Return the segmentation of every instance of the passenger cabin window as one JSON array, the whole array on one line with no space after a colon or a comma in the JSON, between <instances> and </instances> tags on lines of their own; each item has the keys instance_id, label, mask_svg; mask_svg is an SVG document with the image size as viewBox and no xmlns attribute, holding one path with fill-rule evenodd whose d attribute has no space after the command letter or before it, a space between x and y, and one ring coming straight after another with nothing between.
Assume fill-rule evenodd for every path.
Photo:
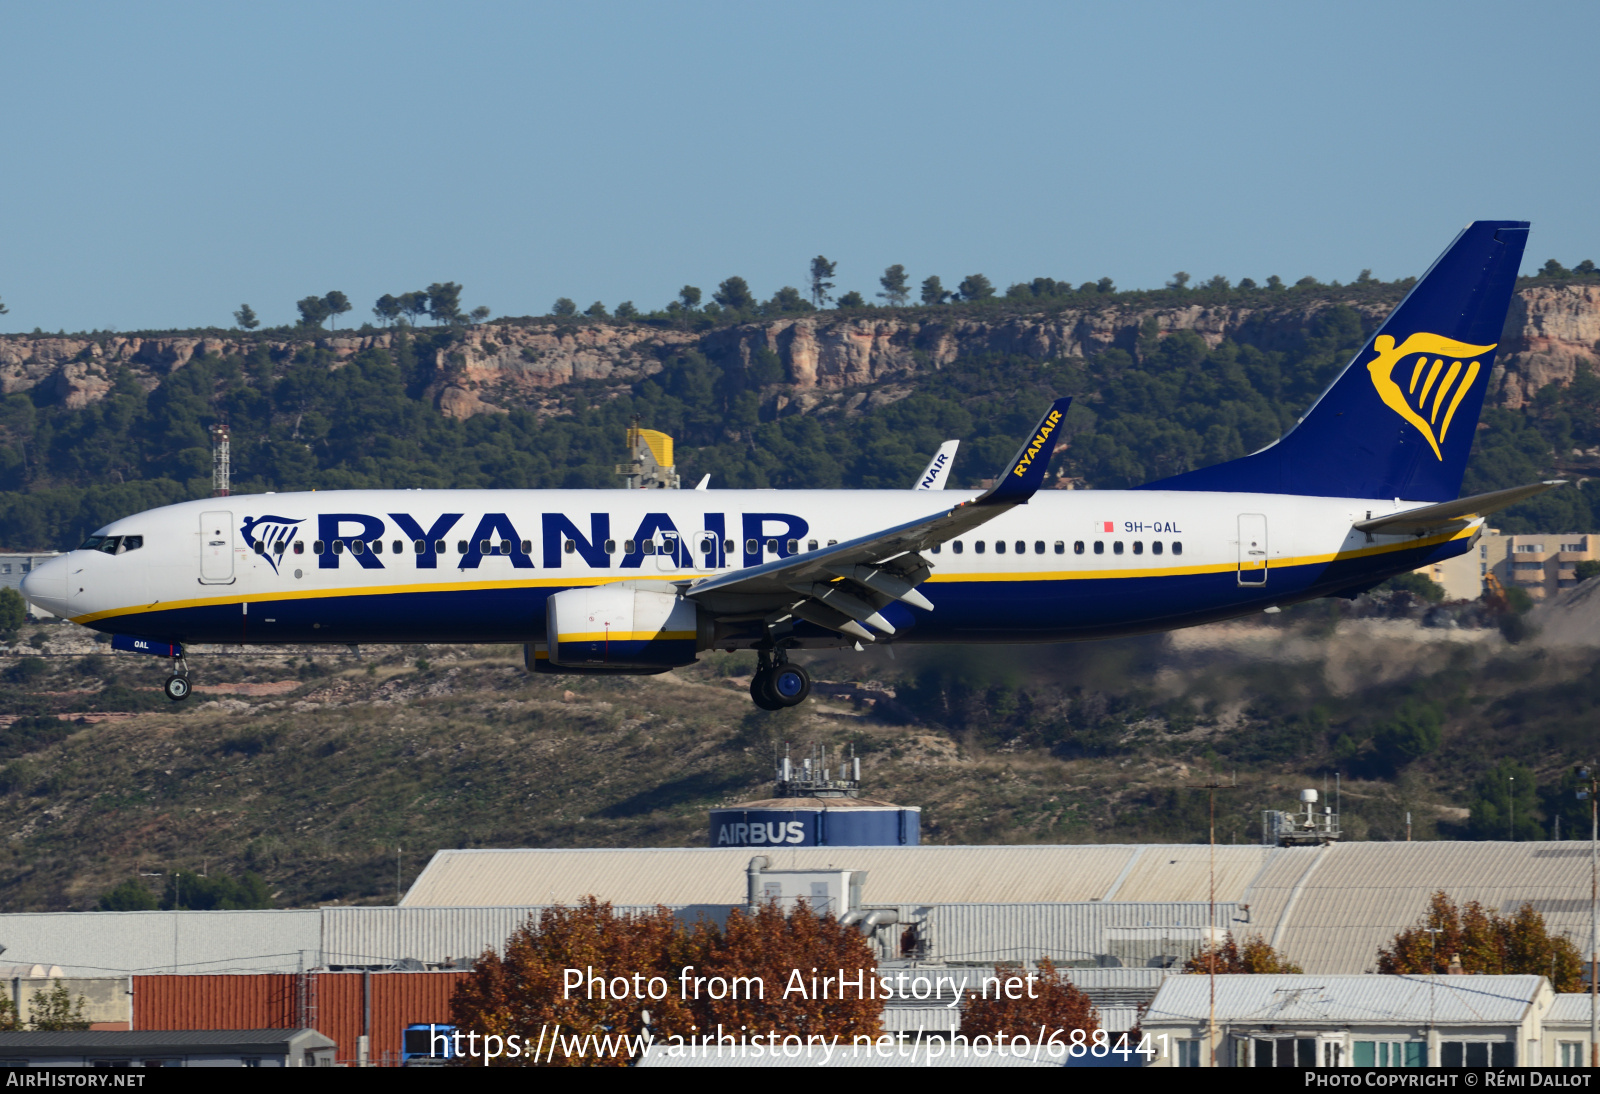
<instances>
[{"instance_id":1,"label":"passenger cabin window","mask_svg":"<svg viewBox=\"0 0 1600 1094\"><path fill-rule=\"evenodd\" d=\"M726 539L724 542L724 554L730 554L734 553L736 545L735 541L731 539Z\"/></svg>"},{"instance_id":2,"label":"passenger cabin window","mask_svg":"<svg viewBox=\"0 0 1600 1094\"><path fill-rule=\"evenodd\" d=\"M521 553L525 555L531 554L532 546L532 542L529 540L523 540L521 543Z\"/></svg>"},{"instance_id":3,"label":"passenger cabin window","mask_svg":"<svg viewBox=\"0 0 1600 1094\"><path fill-rule=\"evenodd\" d=\"M604 550L607 555L615 554L617 545L617 542L613 539L607 539L604 544Z\"/></svg>"},{"instance_id":4,"label":"passenger cabin window","mask_svg":"<svg viewBox=\"0 0 1600 1094\"><path fill-rule=\"evenodd\" d=\"M1074 554L1081 555L1085 553L1085 541L1075 541L1073 547ZM1061 553L1059 549L1057 553Z\"/></svg>"},{"instance_id":5,"label":"passenger cabin window","mask_svg":"<svg viewBox=\"0 0 1600 1094\"><path fill-rule=\"evenodd\" d=\"M1006 551L1006 543L1003 541L995 541L995 553L1000 554L1004 554Z\"/></svg>"},{"instance_id":6,"label":"passenger cabin window","mask_svg":"<svg viewBox=\"0 0 1600 1094\"><path fill-rule=\"evenodd\" d=\"M383 542L380 540L373 540L371 547L374 554L383 554Z\"/></svg>"},{"instance_id":7,"label":"passenger cabin window","mask_svg":"<svg viewBox=\"0 0 1600 1094\"><path fill-rule=\"evenodd\" d=\"M1133 541L1132 546L1134 556L1135 555L1142 555L1144 552L1144 546L1143 541Z\"/></svg>"},{"instance_id":8,"label":"passenger cabin window","mask_svg":"<svg viewBox=\"0 0 1600 1094\"><path fill-rule=\"evenodd\" d=\"M1124 545L1122 541L1113 541L1113 554L1120 555L1124 553Z\"/></svg>"},{"instance_id":9,"label":"passenger cabin window","mask_svg":"<svg viewBox=\"0 0 1600 1094\"><path fill-rule=\"evenodd\" d=\"M254 553L261 555L265 553L266 545L264 541L256 540L253 545Z\"/></svg>"},{"instance_id":10,"label":"passenger cabin window","mask_svg":"<svg viewBox=\"0 0 1600 1094\"><path fill-rule=\"evenodd\" d=\"M934 544L931 549L931 553L938 554L942 553L942 544Z\"/></svg>"},{"instance_id":11,"label":"passenger cabin window","mask_svg":"<svg viewBox=\"0 0 1600 1094\"><path fill-rule=\"evenodd\" d=\"M808 552L816 552L819 548L818 540L808 540L807 547Z\"/></svg>"},{"instance_id":12,"label":"passenger cabin window","mask_svg":"<svg viewBox=\"0 0 1600 1094\"><path fill-rule=\"evenodd\" d=\"M1183 547L1182 542L1174 541L1171 546L1173 555L1183 555Z\"/></svg>"},{"instance_id":13,"label":"passenger cabin window","mask_svg":"<svg viewBox=\"0 0 1600 1094\"><path fill-rule=\"evenodd\" d=\"M980 540L975 542L974 548L976 553L980 554L984 553L986 546L985 541Z\"/></svg>"},{"instance_id":14,"label":"passenger cabin window","mask_svg":"<svg viewBox=\"0 0 1600 1094\"><path fill-rule=\"evenodd\" d=\"M398 540L394 540L391 545L392 553L398 555L404 553L404 541Z\"/></svg>"},{"instance_id":15,"label":"passenger cabin window","mask_svg":"<svg viewBox=\"0 0 1600 1094\"><path fill-rule=\"evenodd\" d=\"M487 554L491 552L491 542L487 539L479 541L479 552L482 554Z\"/></svg>"},{"instance_id":16,"label":"passenger cabin window","mask_svg":"<svg viewBox=\"0 0 1600 1094\"><path fill-rule=\"evenodd\" d=\"M759 552L760 548L759 541L753 538L745 540L745 552L748 554L755 554Z\"/></svg>"},{"instance_id":17,"label":"passenger cabin window","mask_svg":"<svg viewBox=\"0 0 1600 1094\"><path fill-rule=\"evenodd\" d=\"M576 543L569 539L564 541L563 546L564 553L573 554L576 550Z\"/></svg>"},{"instance_id":18,"label":"passenger cabin window","mask_svg":"<svg viewBox=\"0 0 1600 1094\"><path fill-rule=\"evenodd\" d=\"M766 549L768 553L774 554L778 554L778 541L775 539L768 539L766 545Z\"/></svg>"},{"instance_id":19,"label":"passenger cabin window","mask_svg":"<svg viewBox=\"0 0 1600 1094\"><path fill-rule=\"evenodd\" d=\"M313 541L313 553L320 555L325 553L324 548L325 546L324 541Z\"/></svg>"},{"instance_id":20,"label":"passenger cabin window","mask_svg":"<svg viewBox=\"0 0 1600 1094\"><path fill-rule=\"evenodd\" d=\"M1105 550L1103 541L1095 541L1094 544L1093 553L1098 555L1103 554Z\"/></svg>"},{"instance_id":21,"label":"passenger cabin window","mask_svg":"<svg viewBox=\"0 0 1600 1094\"><path fill-rule=\"evenodd\" d=\"M835 539L829 539L827 542L827 546L831 547L837 545L838 541Z\"/></svg>"},{"instance_id":22,"label":"passenger cabin window","mask_svg":"<svg viewBox=\"0 0 1600 1094\"><path fill-rule=\"evenodd\" d=\"M1151 547L1152 554L1161 555L1163 552L1163 545L1161 541L1153 541Z\"/></svg>"},{"instance_id":23,"label":"passenger cabin window","mask_svg":"<svg viewBox=\"0 0 1600 1094\"><path fill-rule=\"evenodd\" d=\"M467 541L463 540L459 540L457 543L457 553L463 555L467 553L468 547Z\"/></svg>"},{"instance_id":24,"label":"passenger cabin window","mask_svg":"<svg viewBox=\"0 0 1600 1094\"><path fill-rule=\"evenodd\" d=\"M648 539L640 542L640 550L643 555L655 555L657 545L653 539Z\"/></svg>"},{"instance_id":25,"label":"passenger cabin window","mask_svg":"<svg viewBox=\"0 0 1600 1094\"><path fill-rule=\"evenodd\" d=\"M1035 554L1044 554L1046 550L1045 541L1035 541Z\"/></svg>"},{"instance_id":26,"label":"passenger cabin window","mask_svg":"<svg viewBox=\"0 0 1600 1094\"><path fill-rule=\"evenodd\" d=\"M793 554L798 553L799 543L797 540L791 539L787 541L786 549L788 554Z\"/></svg>"},{"instance_id":27,"label":"passenger cabin window","mask_svg":"<svg viewBox=\"0 0 1600 1094\"><path fill-rule=\"evenodd\" d=\"M1016 541L1014 545L1015 554L1026 554L1026 545L1025 541ZM1040 548L1041 554L1043 549L1041 543Z\"/></svg>"},{"instance_id":28,"label":"passenger cabin window","mask_svg":"<svg viewBox=\"0 0 1600 1094\"><path fill-rule=\"evenodd\" d=\"M953 552L956 554L962 554L964 550L964 546L962 541L953 541L952 546Z\"/></svg>"},{"instance_id":29,"label":"passenger cabin window","mask_svg":"<svg viewBox=\"0 0 1600 1094\"><path fill-rule=\"evenodd\" d=\"M298 555L304 553L304 541L295 540L293 546L293 553Z\"/></svg>"},{"instance_id":30,"label":"passenger cabin window","mask_svg":"<svg viewBox=\"0 0 1600 1094\"><path fill-rule=\"evenodd\" d=\"M343 540L336 540L331 543L333 553L336 555L342 554L345 548L345 544Z\"/></svg>"}]
</instances>

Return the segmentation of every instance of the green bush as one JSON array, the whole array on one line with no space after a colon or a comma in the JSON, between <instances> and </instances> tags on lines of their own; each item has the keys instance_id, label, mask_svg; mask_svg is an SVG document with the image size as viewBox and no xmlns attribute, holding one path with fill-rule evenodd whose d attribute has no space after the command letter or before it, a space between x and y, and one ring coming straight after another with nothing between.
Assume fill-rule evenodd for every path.
<instances>
[{"instance_id":1,"label":"green bush","mask_svg":"<svg viewBox=\"0 0 1600 1094\"><path fill-rule=\"evenodd\" d=\"M26 603L18 591L9 587L0 588L0 633L13 634L25 624L27 619Z\"/></svg>"},{"instance_id":2,"label":"green bush","mask_svg":"<svg viewBox=\"0 0 1600 1094\"><path fill-rule=\"evenodd\" d=\"M154 894L137 880L128 879L101 896L99 902L99 909L103 911L133 911L154 910L158 908L158 902Z\"/></svg>"}]
</instances>

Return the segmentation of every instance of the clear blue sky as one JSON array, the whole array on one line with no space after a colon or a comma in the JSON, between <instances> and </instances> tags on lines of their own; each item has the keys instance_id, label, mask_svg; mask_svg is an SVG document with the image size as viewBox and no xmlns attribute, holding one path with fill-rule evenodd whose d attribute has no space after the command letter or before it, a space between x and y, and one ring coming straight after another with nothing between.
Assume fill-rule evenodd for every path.
<instances>
[{"instance_id":1,"label":"clear blue sky","mask_svg":"<svg viewBox=\"0 0 1600 1094\"><path fill-rule=\"evenodd\" d=\"M1595 85L1600 6L1592 2L1508 3L471 3L0 3L0 299L11 308L0 330L145 329L229 324L231 310L248 301L269 325L293 320L296 298L339 288L353 299L359 324L377 296L453 279L498 315L544 314L557 296L660 307L686 282L706 289L737 273L761 296L802 282L813 254L839 261L838 288L871 294L885 265L903 262L913 279L984 273L999 286L1040 275L1150 288L1174 273L1349 280L1364 266L1385 278L1419 273L1465 221L1479 217L1532 219L1529 261L1600 259L1600 156Z\"/></svg>"}]
</instances>

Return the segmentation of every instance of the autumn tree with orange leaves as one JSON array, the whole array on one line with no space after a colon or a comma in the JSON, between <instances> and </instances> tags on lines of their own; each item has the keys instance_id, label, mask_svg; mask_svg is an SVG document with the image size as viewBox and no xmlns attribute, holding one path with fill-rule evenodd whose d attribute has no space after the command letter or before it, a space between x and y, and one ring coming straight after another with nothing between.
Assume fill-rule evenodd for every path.
<instances>
[{"instance_id":1,"label":"autumn tree with orange leaves","mask_svg":"<svg viewBox=\"0 0 1600 1094\"><path fill-rule=\"evenodd\" d=\"M1059 1042L1065 1043L1073 1029L1082 1029L1087 1037L1100 1028L1099 1014L1088 995L1078 988L1047 958L1042 958L1033 976L1032 999L1025 984L1018 989L1024 998L1011 999L990 980L983 992L969 990L966 1007L961 1020L960 1032L967 1036L1007 1034L1039 1038L1042 1026L1046 1042L1055 1033ZM1016 965L996 965L994 974L1002 987L1011 978L1028 976L1028 971Z\"/></svg>"},{"instance_id":2,"label":"autumn tree with orange leaves","mask_svg":"<svg viewBox=\"0 0 1600 1094\"><path fill-rule=\"evenodd\" d=\"M1378 972L1387 974L1448 973L1452 956L1459 957L1462 971L1472 974L1527 974L1548 976L1556 992L1580 992L1584 958L1566 935L1550 935L1542 915L1526 902L1508 918L1472 900L1459 907L1447 894L1440 890L1431 897L1428 910L1416 926L1399 932L1388 947L1379 949Z\"/></svg>"},{"instance_id":3,"label":"autumn tree with orange leaves","mask_svg":"<svg viewBox=\"0 0 1600 1094\"><path fill-rule=\"evenodd\" d=\"M1302 968L1277 951L1260 934L1247 938L1243 947L1239 947L1234 936L1230 930L1224 943L1207 947L1185 962L1183 969L1184 973L1215 974L1303 974Z\"/></svg>"},{"instance_id":4,"label":"autumn tree with orange leaves","mask_svg":"<svg viewBox=\"0 0 1600 1094\"><path fill-rule=\"evenodd\" d=\"M642 1011L648 1009L657 1028L688 1028L694 1020L676 991L679 959L688 955L685 932L670 910L662 906L649 913L614 914L612 904L589 897L575 907L556 906L542 910L536 925L531 919L508 939L502 955L486 950L452 996L452 1020L459 1029L504 1039L516 1034L524 1045L550 1044L557 1026L568 1037L638 1034L642 1027ZM600 991L566 988L565 969L591 969L600 978L628 977L627 998L617 999L608 986ZM628 1063L627 1055L572 1057L556 1052L539 1060L555 1066L621 1066ZM642 975L647 996L649 977L661 977L668 986L664 999L641 1002L633 997L633 974ZM534 1062L523 1055L492 1060L493 1066L518 1066Z\"/></svg>"},{"instance_id":5,"label":"autumn tree with orange leaves","mask_svg":"<svg viewBox=\"0 0 1600 1094\"><path fill-rule=\"evenodd\" d=\"M649 1011L652 1043L681 1044L690 1037L716 1037L721 1030L737 1039L759 1034L841 1037L880 1035L881 993L840 988L840 978L869 986L877 972L874 951L862 935L830 915L817 915L802 902L787 914L775 904L730 914L724 926L703 919L686 929L665 906L648 913L616 914L610 904L590 897L576 907L549 907L514 933L500 955L491 950L482 955L452 996L452 1020L461 1032L500 1038L497 1047L515 1034L520 1046L543 1045L547 1052L499 1055L490 1066L623 1066L635 1052L565 1052L584 1038L636 1037L644 1030L644 1011ZM592 970L605 987L566 989L568 969ZM761 989L727 990L735 976ZM469 1067L485 1063L482 1054L461 1059ZM640 988L652 998L639 1000Z\"/></svg>"},{"instance_id":6,"label":"autumn tree with orange leaves","mask_svg":"<svg viewBox=\"0 0 1600 1094\"><path fill-rule=\"evenodd\" d=\"M856 929L840 924L834 916L815 914L801 901L788 913L771 901L748 913L730 915L722 929L702 920L688 936L694 977L761 977L765 998L689 999L699 1035L716 1035L719 1028L736 1036L745 1033L840 1036L846 1044L855 1036L879 1036L883 992L871 988L878 967L872 947ZM849 987L839 985L841 969Z\"/></svg>"}]
</instances>

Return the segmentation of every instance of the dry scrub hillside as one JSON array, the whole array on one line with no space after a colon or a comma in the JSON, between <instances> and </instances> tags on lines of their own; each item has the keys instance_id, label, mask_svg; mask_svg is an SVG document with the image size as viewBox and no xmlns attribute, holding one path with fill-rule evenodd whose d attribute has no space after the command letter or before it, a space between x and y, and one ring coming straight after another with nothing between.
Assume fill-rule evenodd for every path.
<instances>
[{"instance_id":1,"label":"dry scrub hillside","mask_svg":"<svg viewBox=\"0 0 1600 1094\"><path fill-rule=\"evenodd\" d=\"M222 652L194 657L197 695L175 707L157 692L163 668L152 659L108 654L85 631L63 624L30 630L0 662L0 814L0 910L90 908L104 891L140 872L174 869L263 875L280 905L393 901L396 846L407 882L437 847L702 845L709 805L765 795L776 746L855 748L872 795L923 807L925 841L946 843L1204 840L1204 796L1187 789L1217 772L1241 784L1219 812L1219 840L1254 840L1262 808L1290 806L1294 789L1342 774L1348 827L1355 838L1402 839L1408 809L1416 838L1473 834L1467 809L1507 755L1529 766L1523 780L1545 787L1523 810L1536 835L1553 821L1561 770L1586 744L1583 727L1599 695L1589 650L1507 645L1493 629L1422 627L1402 609L1378 606L1357 619L1320 607L1164 637L1067 647L885 652L813 658L818 693L799 711L757 712L745 693L750 658L718 655L663 677L611 679L529 676L512 648L337 648L290 656Z\"/></svg>"}]
</instances>

